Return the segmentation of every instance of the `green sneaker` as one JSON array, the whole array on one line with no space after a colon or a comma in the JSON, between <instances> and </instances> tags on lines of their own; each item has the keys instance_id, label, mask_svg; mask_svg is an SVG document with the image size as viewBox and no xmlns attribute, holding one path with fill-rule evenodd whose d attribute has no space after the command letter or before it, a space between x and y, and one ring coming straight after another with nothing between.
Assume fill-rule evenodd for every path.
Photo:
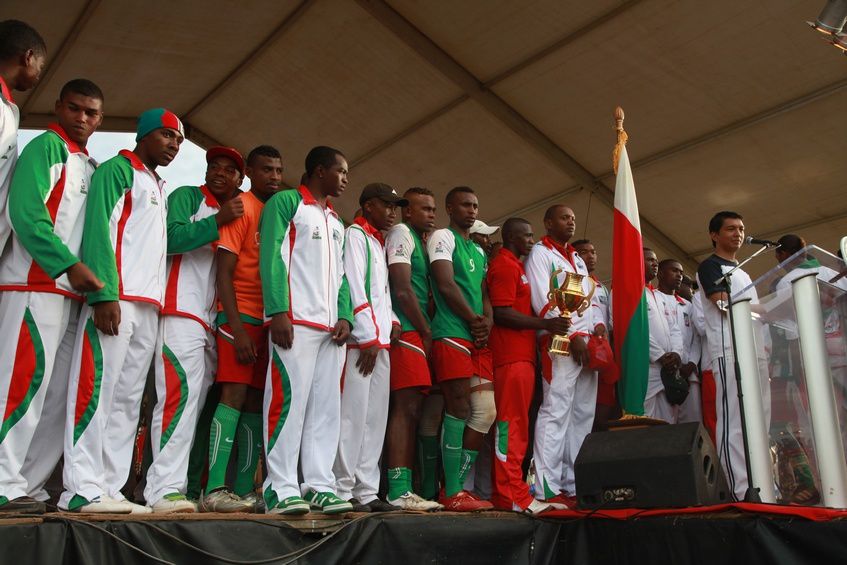
<instances>
[{"instance_id":1,"label":"green sneaker","mask_svg":"<svg viewBox=\"0 0 847 565\"><path fill-rule=\"evenodd\" d=\"M300 515L308 513L310 509L309 503L299 496L293 496L285 499L280 502L274 507L267 511L268 514L297 515Z\"/></svg>"},{"instance_id":2,"label":"green sneaker","mask_svg":"<svg viewBox=\"0 0 847 565\"><path fill-rule=\"evenodd\" d=\"M304 497L305 501L309 503L312 509L318 510L326 514L334 514L350 512L354 509L351 503L340 498L334 492L322 492L310 491Z\"/></svg>"}]
</instances>

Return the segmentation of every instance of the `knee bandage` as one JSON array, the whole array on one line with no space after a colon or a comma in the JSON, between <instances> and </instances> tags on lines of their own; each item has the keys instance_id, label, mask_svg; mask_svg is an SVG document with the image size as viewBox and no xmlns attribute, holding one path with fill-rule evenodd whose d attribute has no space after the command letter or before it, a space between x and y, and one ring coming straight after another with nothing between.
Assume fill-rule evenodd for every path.
<instances>
[{"instance_id":1,"label":"knee bandage","mask_svg":"<svg viewBox=\"0 0 847 565\"><path fill-rule=\"evenodd\" d=\"M470 382L471 386L470 399L470 415L466 421L466 426L480 433L485 434L489 431L496 418L496 410L494 394L490 381L482 380L477 377L472 377Z\"/></svg>"}]
</instances>

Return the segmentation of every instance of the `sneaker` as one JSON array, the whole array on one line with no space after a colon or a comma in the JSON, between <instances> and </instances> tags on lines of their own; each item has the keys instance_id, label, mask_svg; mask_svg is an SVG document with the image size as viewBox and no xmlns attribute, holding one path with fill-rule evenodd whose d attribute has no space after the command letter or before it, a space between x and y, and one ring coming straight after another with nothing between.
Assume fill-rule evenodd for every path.
<instances>
[{"instance_id":1,"label":"sneaker","mask_svg":"<svg viewBox=\"0 0 847 565\"><path fill-rule=\"evenodd\" d=\"M493 506L490 501L479 500L466 491L462 490L451 496L442 495L439 501L443 506L446 511L461 512L471 512L492 510Z\"/></svg>"},{"instance_id":2,"label":"sneaker","mask_svg":"<svg viewBox=\"0 0 847 565\"><path fill-rule=\"evenodd\" d=\"M280 502L274 507L266 511L269 514L294 515L300 515L307 514L310 509L309 503L299 496L293 496L285 499Z\"/></svg>"},{"instance_id":3,"label":"sneaker","mask_svg":"<svg viewBox=\"0 0 847 565\"><path fill-rule=\"evenodd\" d=\"M104 496L99 497L89 500L79 495L74 495L68 505L66 511L78 513L93 513L116 514L130 514L132 511L132 507L127 501L120 501Z\"/></svg>"},{"instance_id":4,"label":"sneaker","mask_svg":"<svg viewBox=\"0 0 847 565\"><path fill-rule=\"evenodd\" d=\"M167 494L155 504L151 508L154 513L166 514L177 513L193 513L197 511L195 504L187 499L185 495L178 493L173 493Z\"/></svg>"},{"instance_id":5,"label":"sneaker","mask_svg":"<svg viewBox=\"0 0 847 565\"><path fill-rule=\"evenodd\" d=\"M403 510L398 506L394 505L388 502L382 500L377 498L372 501L366 504L369 508L371 512L391 512Z\"/></svg>"},{"instance_id":6,"label":"sneaker","mask_svg":"<svg viewBox=\"0 0 847 565\"><path fill-rule=\"evenodd\" d=\"M255 491L251 491L251 492L242 497L241 496L242 500L251 504L253 513L263 514L266 513L266 509L265 502L263 497L258 495Z\"/></svg>"},{"instance_id":7,"label":"sneaker","mask_svg":"<svg viewBox=\"0 0 847 565\"><path fill-rule=\"evenodd\" d=\"M416 494L413 492L409 491L395 499L389 499L388 503L398 507L403 510L412 511L422 511L426 512L442 510L443 506L437 502L433 501L427 500Z\"/></svg>"},{"instance_id":8,"label":"sneaker","mask_svg":"<svg viewBox=\"0 0 847 565\"><path fill-rule=\"evenodd\" d=\"M46 506L44 503L27 496L20 497L10 500L5 497L0 496L0 513L43 514L46 510Z\"/></svg>"},{"instance_id":9,"label":"sneaker","mask_svg":"<svg viewBox=\"0 0 847 565\"><path fill-rule=\"evenodd\" d=\"M306 494L304 498L310 505L312 509L318 510L326 514L334 514L350 512L354 509L351 503L340 498L334 492L318 492L311 490Z\"/></svg>"},{"instance_id":10,"label":"sneaker","mask_svg":"<svg viewBox=\"0 0 847 565\"><path fill-rule=\"evenodd\" d=\"M372 511L370 505L362 503L356 498L351 498L347 500L352 506L352 511L358 513L369 513Z\"/></svg>"},{"instance_id":11,"label":"sneaker","mask_svg":"<svg viewBox=\"0 0 847 565\"><path fill-rule=\"evenodd\" d=\"M515 505L515 510L521 512L532 515L537 515L549 511L556 509L553 504L533 499L527 508L521 509L519 506Z\"/></svg>"},{"instance_id":12,"label":"sneaker","mask_svg":"<svg viewBox=\"0 0 847 565\"><path fill-rule=\"evenodd\" d=\"M252 503L245 501L227 488L221 488L208 493L202 500L202 511L206 512L229 513L248 513L252 511L253 507Z\"/></svg>"}]
</instances>

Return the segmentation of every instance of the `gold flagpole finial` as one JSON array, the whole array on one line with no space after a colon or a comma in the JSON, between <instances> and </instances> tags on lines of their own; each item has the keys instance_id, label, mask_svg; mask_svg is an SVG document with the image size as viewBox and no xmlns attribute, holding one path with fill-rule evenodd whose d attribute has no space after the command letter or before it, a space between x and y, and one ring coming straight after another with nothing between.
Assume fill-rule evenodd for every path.
<instances>
[{"instance_id":1,"label":"gold flagpole finial","mask_svg":"<svg viewBox=\"0 0 847 565\"><path fill-rule=\"evenodd\" d=\"M614 110L615 126L617 134L617 140L613 152L613 169L615 174L617 174L620 155L622 149L628 138L627 134L624 129L623 123L625 118L624 110L619 106Z\"/></svg>"}]
</instances>

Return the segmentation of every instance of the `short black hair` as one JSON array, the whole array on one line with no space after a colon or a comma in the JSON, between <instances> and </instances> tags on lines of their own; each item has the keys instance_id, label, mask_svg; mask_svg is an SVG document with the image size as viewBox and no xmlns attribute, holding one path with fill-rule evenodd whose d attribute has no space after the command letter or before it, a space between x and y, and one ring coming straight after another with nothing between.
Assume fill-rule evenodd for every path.
<instances>
[{"instance_id":1,"label":"short black hair","mask_svg":"<svg viewBox=\"0 0 847 565\"><path fill-rule=\"evenodd\" d=\"M736 219L743 220L743 217L739 213L732 211L720 211L712 217L709 223L709 233L718 233L723 226L725 219ZM717 247L714 239L712 242L712 248Z\"/></svg>"},{"instance_id":2,"label":"short black hair","mask_svg":"<svg viewBox=\"0 0 847 565\"><path fill-rule=\"evenodd\" d=\"M805 240L800 236L793 234L785 234L776 241L780 245L779 249L789 255L792 255L796 253L806 246Z\"/></svg>"},{"instance_id":3,"label":"short black hair","mask_svg":"<svg viewBox=\"0 0 847 565\"><path fill-rule=\"evenodd\" d=\"M0 61L5 61L21 55L31 49L38 55L47 56L46 44L43 38L36 30L26 23L18 20L11 19L0 22Z\"/></svg>"},{"instance_id":4,"label":"short black hair","mask_svg":"<svg viewBox=\"0 0 847 565\"><path fill-rule=\"evenodd\" d=\"M274 147L269 145L259 145L249 152L246 162L246 166L252 166L256 159L261 156L263 157L276 158L282 159L281 153Z\"/></svg>"},{"instance_id":5,"label":"short black hair","mask_svg":"<svg viewBox=\"0 0 847 565\"><path fill-rule=\"evenodd\" d=\"M574 241L570 244L574 247L575 247L579 245L591 244L591 241L588 239L580 239L575 241Z\"/></svg>"},{"instance_id":6,"label":"short black hair","mask_svg":"<svg viewBox=\"0 0 847 565\"><path fill-rule=\"evenodd\" d=\"M318 146L311 149L307 155L305 161L306 174L310 177L318 166L322 166L328 168L335 164L337 155L346 158L344 154L339 150L328 146Z\"/></svg>"},{"instance_id":7,"label":"short black hair","mask_svg":"<svg viewBox=\"0 0 847 565\"><path fill-rule=\"evenodd\" d=\"M403 197L407 199L409 198L407 197L414 194L434 197L434 193L430 189L423 187L411 187L405 191Z\"/></svg>"},{"instance_id":8,"label":"short black hair","mask_svg":"<svg viewBox=\"0 0 847 565\"><path fill-rule=\"evenodd\" d=\"M653 249L645 246L643 248L642 246L642 251L649 251L655 253Z\"/></svg>"},{"instance_id":9,"label":"short black hair","mask_svg":"<svg viewBox=\"0 0 847 565\"><path fill-rule=\"evenodd\" d=\"M661 260L658 265L659 270L663 269L667 266L673 263L676 263L682 266L681 262L675 259L671 258L668 258Z\"/></svg>"},{"instance_id":10,"label":"short black hair","mask_svg":"<svg viewBox=\"0 0 847 565\"><path fill-rule=\"evenodd\" d=\"M523 218L517 217L509 217L504 223L501 230L501 238L505 243L511 235L514 230L520 225L529 225L531 228L531 223L527 220Z\"/></svg>"},{"instance_id":11,"label":"short black hair","mask_svg":"<svg viewBox=\"0 0 847 565\"><path fill-rule=\"evenodd\" d=\"M475 194L474 190L467 186L458 186L451 189L447 194L445 198L445 203L446 205L450 203L455 195L461 193L466 193Z\"/></svg>"},{"instance_id":12,"label":"short black hair","mask_svg":"<svg viewBox=\"0 0 847 565\"><path fill-rule=\"evenodd\" d=\"M105 101L102 90L93 82L87 79L79 78L67 82L62 88L59 95L59 100L63 100L65 96L72 93L100 100Z\"/></svg>"},{"instance_id":13,"label":"short black hair","mask_svg":"<svg viewBox=\"0 0 847 565\"><path fill-rule=\"evenodd\" d=\"M563 208L568 208L568 206L564 204L552 204L545 212L544 217L544 221L552 220L556 210Z\"/></svg>"}]
</instances>

